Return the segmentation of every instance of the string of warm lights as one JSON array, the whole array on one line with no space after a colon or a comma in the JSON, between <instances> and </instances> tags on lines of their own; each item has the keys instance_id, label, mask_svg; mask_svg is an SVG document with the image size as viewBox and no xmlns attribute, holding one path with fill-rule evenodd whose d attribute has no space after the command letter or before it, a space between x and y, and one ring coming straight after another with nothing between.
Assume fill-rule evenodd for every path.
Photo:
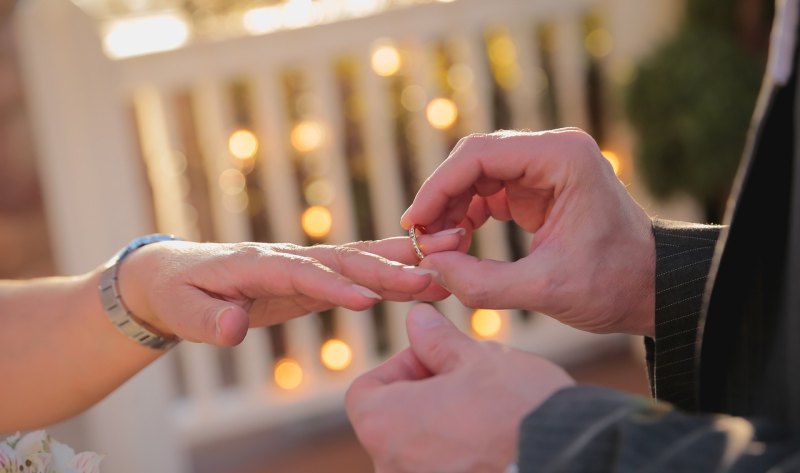
<instances>
[{"instance_id":1,"label":"string of warm lights","mask_svg":"<svg viewBox=\"0 0 800 473\"><path fill-rule=\"evenodd\" d=\"M502 335L504 328L503 315L502 311L487 309L477 309L470 315L470 326L473 334L477 337L483 339L493 339L498 338ZM344 371L353 363L353 353L351 347L344 341L337 339L329 339L322 346L320 350L320 361L325 368L332 371ZM277 386L285 390L293 390L300 387L304 378L302 365L297 361L287 356L278 360L273 367L273 378Z\"/></svg>"}]
</instances>

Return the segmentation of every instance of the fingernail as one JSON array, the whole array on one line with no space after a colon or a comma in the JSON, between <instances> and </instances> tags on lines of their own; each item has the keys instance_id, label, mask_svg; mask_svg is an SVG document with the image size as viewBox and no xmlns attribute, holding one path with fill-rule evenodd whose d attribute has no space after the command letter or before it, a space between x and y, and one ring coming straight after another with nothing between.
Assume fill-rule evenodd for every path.
<instances>
[{"instance_id":1,"label":"fingernail","mask_svg":"<svg viewBox=\"0 0 800 473\"><path fill-rule=\"evenodd\" d=\"M434 278L437 278L439 276L439 272L435 270L416 267L417 266L404 266L402 269L410 273L418 275L430 275Z\"/></svg>"},{"instance_id":2,"label":"fingernail","mask_svg":"<svg viewBox=\"0 0 800 473\"><path fill-rule=\"evenodd\" d=\"M412 322L415 326L426 329L445 325L448 323L447 319L431 306L424 304L418 306L411 312Z\"/></svg>"},{"instance_id":3,"label":"fingernail","mask_svg":"<svg viewBox=\"0 0 800 473\"><path fill-rule=\"evenodd\" d=\"M456 234L461 235L465 235L466 231L464 228L460 227L456 227L438 232L431 235L432 236L436 237L440 236L444 236Z\"/></svg>"},{"instance_id":4,"label":"fingernail","mask_svg":"<svg viewBox=\"0 0 800 473\"><path fill-rule=\"evenodd\" d=\"M410 208L403 213L400 219L401 224L405 229L405 225L404 224L408 223L407 220L407 215L410 210Z\"/></svg>"},{"instance_id":5,"label":"fingernail","mask_svg":"<svg viewBox=\"0 0 800 473\"><path fill-rule=\"evenodd\" d=\"M353 284L353 287L355 290L365 297L377 300L382 300L381 296L373 291L363 286Z\"/></svg>"}]
</instances>

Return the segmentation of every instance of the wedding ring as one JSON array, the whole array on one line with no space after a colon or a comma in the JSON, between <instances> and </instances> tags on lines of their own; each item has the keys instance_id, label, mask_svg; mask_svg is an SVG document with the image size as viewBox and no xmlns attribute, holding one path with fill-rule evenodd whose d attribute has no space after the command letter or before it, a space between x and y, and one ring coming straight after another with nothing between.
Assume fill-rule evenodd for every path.
<instances>
[{"instance_id":1,"label":"wedding ring","mask_svg":"<svg viewBox=\"0 0 800 473\"><path fill-rule=\"evenodd\" d=\"M413 224L409 229L409 234L411 241L412 245L417 256L421 260L423 260L425 256L420 247L417 238L417 231L422 232L419 234L425 233L425 226Z\"/></svg>"}]
</instances>

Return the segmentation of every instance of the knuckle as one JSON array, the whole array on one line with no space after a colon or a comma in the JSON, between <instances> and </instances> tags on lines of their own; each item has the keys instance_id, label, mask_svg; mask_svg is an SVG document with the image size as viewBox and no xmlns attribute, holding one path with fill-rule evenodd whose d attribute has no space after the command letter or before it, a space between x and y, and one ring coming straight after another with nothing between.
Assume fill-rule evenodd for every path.
<instances>
[{"instance_id":1,"label":"knuckle","mask_svg":"<svg viewBox=\"0 0 800 473\"><path fill-rule=\"evenodd\" d=\"M580 129L575 128L565 132L570 140L568 140L570 152L566 154L568 155L573 163L583 168L594 168L605 161L596 142L592 136Z\"/></svg>"},{"instance_id":2,"label":"knuckle","mask_svg":"<svg viewBox=\"0 0 800 473\"><path fill-rule=\"evenodd\" d=\"M271 244L270 247L273 250L277 252L282 252L295 254L300 253L308 249L308 248L296 244L290 243L278 243L274 244Z\"/></svg>"},{"instance_id":3,"label":"knuckle","mask_svg":"<svg viewBox=\"0 0 800 473\"><path fill-rule=\"evenodd\" d=\"M374 240L364 240L355 242L344 245L344 247L368 253L375 253L377 242Z\"/></svg>"},{"instance_id":4,"label":"knuckle","mask_svg":"<svg viewBox=\"0 0 800 473\"><path fill-rule=\"evenodd\" d=\"M333 259L336 265L336 271L340 270L345 267L347 261L363 253L360 250L356 248L345 246L336 246L331 248Z\"/></svg>"},{"instance_id":5,"label":"knuckle","mask_svg":"<svg viewBox=\"0 0 800 473\"><path fill-rule=\"evenodd\" d=\"M494 134L472 133L459 139L451 154L468 152L474 150L479 149L484 146L488 139L493 138Z\"/></svg>"},{"instance_id":6,"label":"knuckle","mask_svg":"<svg viewBox=\"0 0 800 473\"><path fill-rule=\"evenodd\" d=\"M358 255L363 252L359 249L354 247L348 246L336 246L331 249L336 255L343 258Z\"/></svg>"},{"instance_id":7,"label":"knuckle","mask_svg":"<svg viewBox=\"0 0 800 473\"><path fill-rule=\"evenodd\" d=\"M491 135L483 133L471 133L459 139L457 146L467 145L478 141L482 141L486 139Z\"/></svg>"},{"instance_id":8,"label":"knuckle","mask_svg":"<svg viewBox=\"0 0 800 473\"><path fill-rule=\"evenodd\" d=\"M488 299L487 290L475 281L464 281L457 285L454 290L463 305L473 309L482 308L486 303Z\"/></svg>"},{"instance_id":9,"label":"knuckle","mask_svg":"<svg viewBox=\"0 0 800 473\"><path fill-rule=\"evenodd\" d=\"M561 284L557 281L557 277L553 274L548 272L530 281L527 281L528 289L532 294L541 295L550 295L559 293Z\"/></svg>"},{"instance_id":10,"label":"knuckle","mask_svg":"<svg viewBox=\"0 0 800 473\"><path fill-rule=\"evenodd\" d=\"M236 255L245 258L258 258L262 256L266 253L266 248L262 245L257 243L251 242L243 242L234 244L232 248L232 252Z\"/></svg>"}]
</instances>

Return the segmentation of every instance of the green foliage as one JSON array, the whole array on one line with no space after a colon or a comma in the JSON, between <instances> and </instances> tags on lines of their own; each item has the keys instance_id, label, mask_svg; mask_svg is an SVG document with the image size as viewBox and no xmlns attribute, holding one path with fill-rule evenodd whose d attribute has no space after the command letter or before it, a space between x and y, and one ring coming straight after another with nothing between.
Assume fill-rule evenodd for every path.
<instances>
[{"instance_id":1,"label":"green foliage","mask_svg":"<svg viewBox=\"0 0 800 473\"><path fill-rule=\"evenodd\" d=\"M760 60L749 56L738 47L731 30L720 26L728 21L732 21L732 17L712 8L704 8L713 1L704 0L696 3L688 21L676 37L640 65L637 76L627 92L626 105L629 118L639 137L638 168L645 181L656 196L666 197L678 190L686 192L708 209L721 205L728 191L742 153L747 131L757 95L763 66ZM706 27L697 19L698 15L721 27Z\"/></svg>"},{"instance_id":2,"label":"green foliage","mask_svg":"<svg viewBox=\"0 0 800 473\"><path fill-rule=\"evenodd\" d=\"M716 29L730 32L733 31L736 20L735 16L738 0L690 0L686 2L686 18L687 26L691 28L698 27L705 29Z\"/></svg>"}]
</instances>

